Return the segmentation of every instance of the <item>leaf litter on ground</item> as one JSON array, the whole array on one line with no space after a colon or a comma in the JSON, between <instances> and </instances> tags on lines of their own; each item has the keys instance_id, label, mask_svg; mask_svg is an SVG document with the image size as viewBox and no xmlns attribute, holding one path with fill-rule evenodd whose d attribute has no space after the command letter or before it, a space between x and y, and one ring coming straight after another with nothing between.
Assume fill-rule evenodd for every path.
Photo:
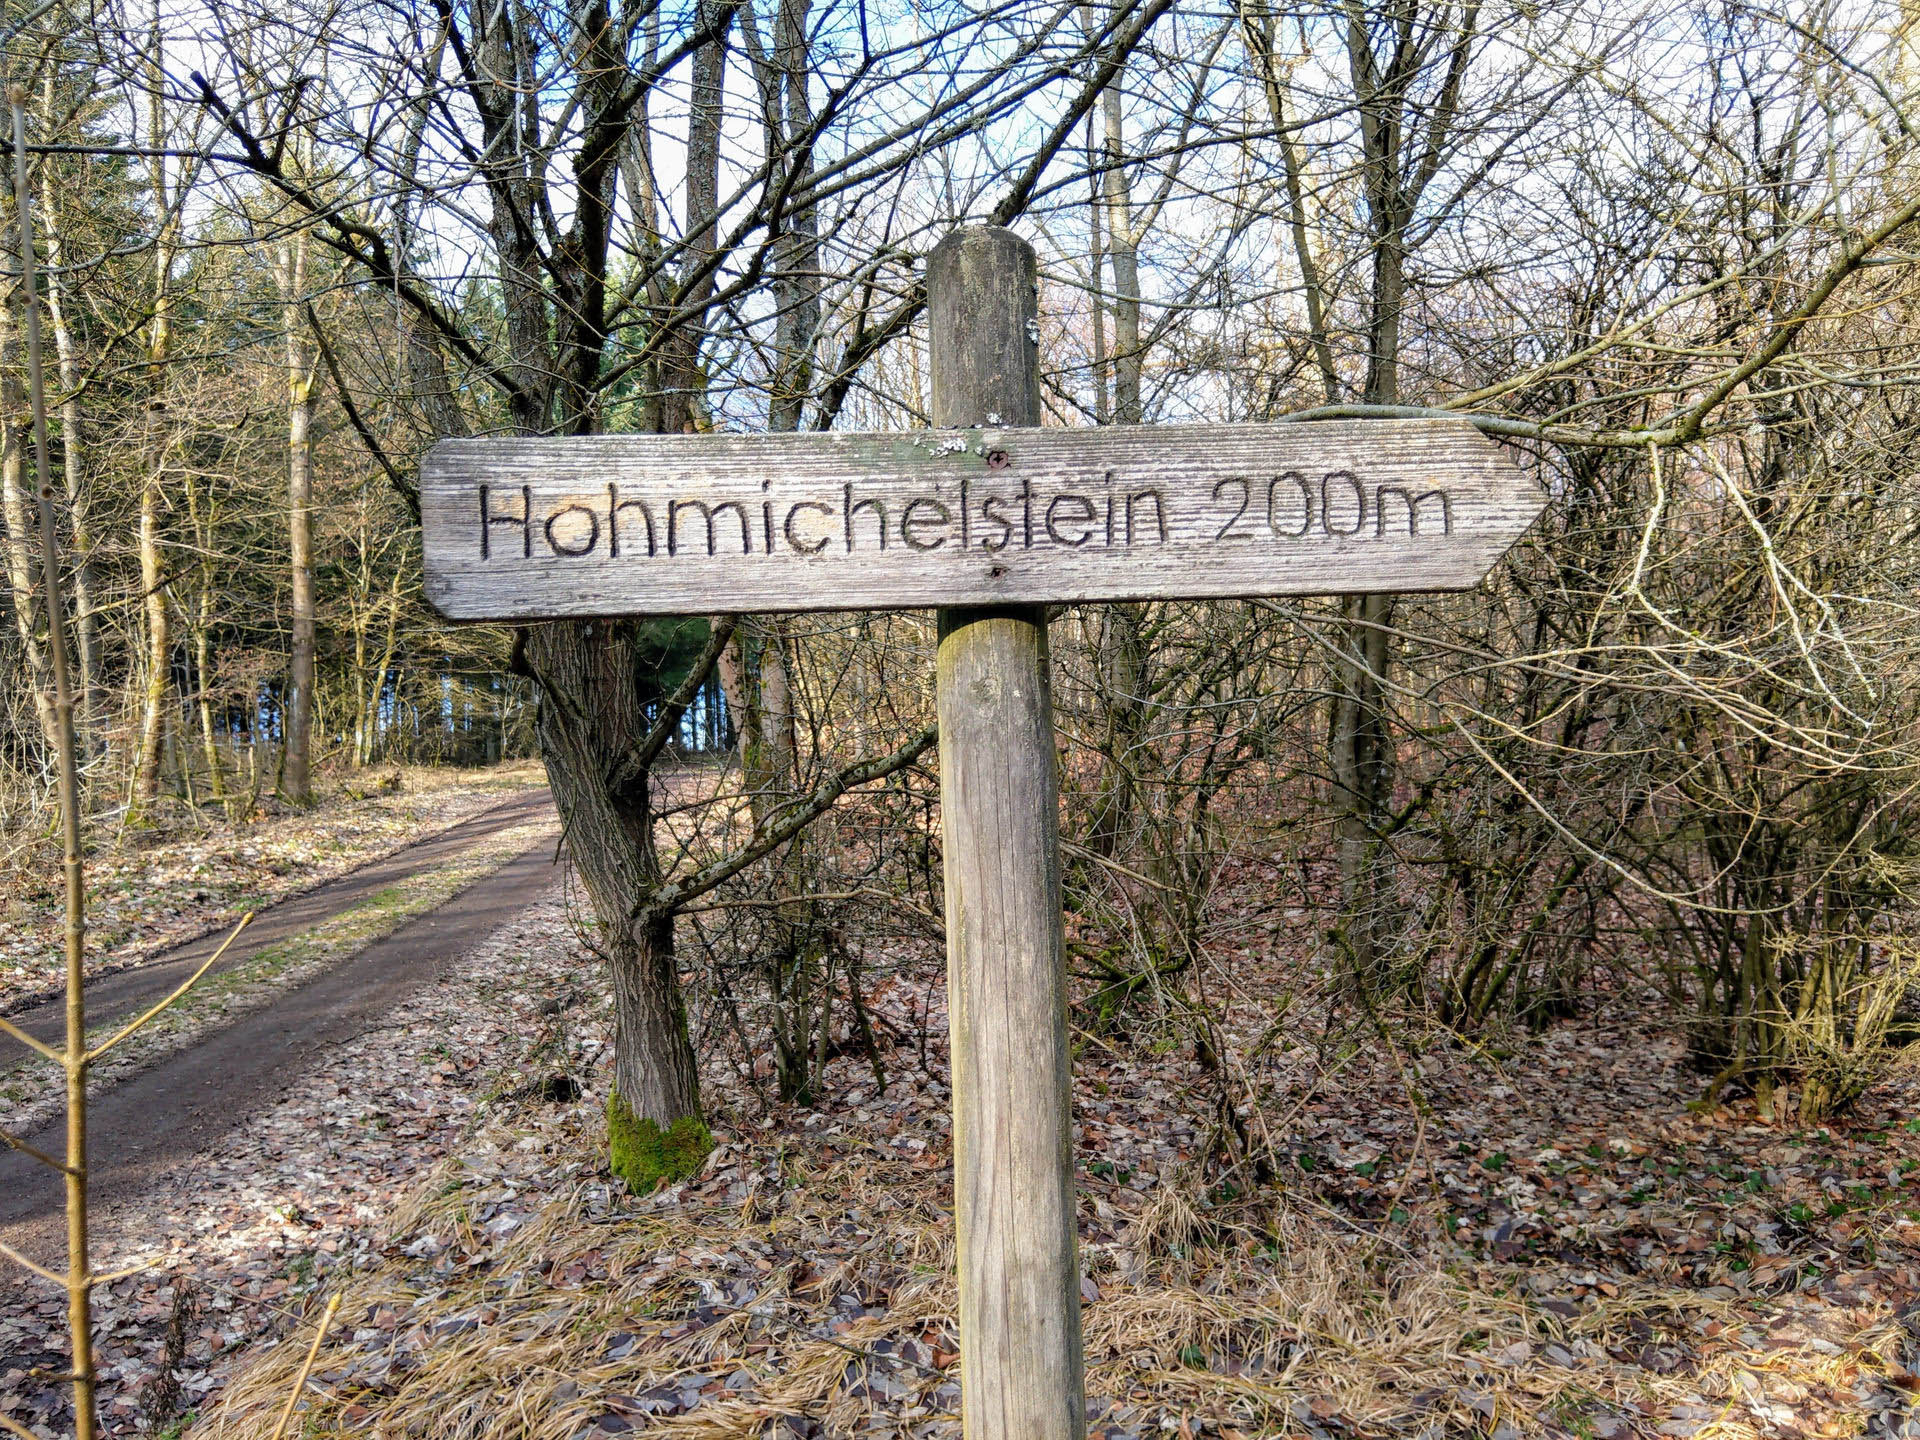
<instances>
[{"instance_id":1,"label":"leaf litter on ground","mask_svg":"<svg viewBox=\"0 0 1920 1440\"><path fill-rule=\"evenodd\" d=\"M1197 1055L1168 1028L1080 1039L1075 1092L1090 1428L1102 1440L1152 1436L1730 1436L1919 1435L1920 1273L1911 1175L1920 1170L1911 1085L1883 1083L1846 1122L1806 1132L1758 1122L1750 1102L1702 1111L1680 1039L1650 1026L1625 998L1492 1051L1441 1035L1392 1047L1320 1039L1303 1009L1289 1045L1261 1045L1279 996L1299 987L1299 963L1276 949L1239 956L1213 1054ZM719 1144L698 1178L649 1196L630 1196L604 1169L609 1002L604 970L572 936L568 905L557 896L504 929L378 1032L346 1047L281 1102L106 1225L156 1266L111 1288L102 1319L114 1433L141 1433L190 1413L196 1437L258 1436L283 1407L325 1293L345 1299L301 1400L303 1435L594 1437L631 1431L683 1436L958 1436L962 1373L954 1324L951 1152L937 957L909 957L867 996L888 1049L883 1092L859 1053L834 1062L819 1109L770 1111L736 1070L710 1055L703 1078ZM0 1323L0 1406L43 1425L58 1424L59 1309L50 1298ZM1261 1177L1222 1138L1245 1132L1278 1162ZM177 1394L156 1377L183 1306L194 1315L171 1369Z\"/></svg>"}]
</instances>

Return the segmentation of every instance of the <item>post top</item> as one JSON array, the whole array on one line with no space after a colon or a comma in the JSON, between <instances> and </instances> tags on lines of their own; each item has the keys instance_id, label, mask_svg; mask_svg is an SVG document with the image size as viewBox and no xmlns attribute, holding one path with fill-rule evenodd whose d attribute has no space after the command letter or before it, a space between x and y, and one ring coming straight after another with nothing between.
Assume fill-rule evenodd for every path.
<instances>
[{"instance_id":1,"label":"post top","mask_svg":"<svg viewBox=\"0 0 1920 1440\"><path fill-rule=\"evenodd\" d=\"M1033 254L1033 246L1015 231L1007 227L983 223L960 225L949 231L934 247L933 254L964 246L1004 246Z\"/></svg>"}]
</instances>

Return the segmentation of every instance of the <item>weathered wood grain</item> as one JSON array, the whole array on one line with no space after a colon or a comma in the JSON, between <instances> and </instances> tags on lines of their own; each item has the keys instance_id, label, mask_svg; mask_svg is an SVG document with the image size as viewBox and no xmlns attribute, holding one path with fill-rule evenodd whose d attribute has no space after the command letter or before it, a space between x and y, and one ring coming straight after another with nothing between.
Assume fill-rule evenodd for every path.
<instances>
[{"instance_id":1,"label":"weathered wood grain","mask_svg":"<svg viewBox=\"0 0 1920 1440\"><path fill-rule=\"evenodd\" d=\"M963 1364L963 1424L967 1440L1083 1440L1085 1426L1068 1041L1057 829L1057 791L1045 611L1037 606L941 609L936 677L948 948L956 1227ZM993 415L1026 422L1040 412L1032 322L1037 268L1032 248L1005 229L975 227L948 236L928 260L933 415L937 424L957 427Z\"/></svg>"},{"instance_id":2,"label":"weathered wood grain","mask_svg":"<svg viewBox=\"0 0 1920 1440\"><path fill-rule=\"evenodd\" d=\"M881 434L768 434L441 441L428 455L421 476L427 599L453 620L511 620L609 615L860 609L1471 588L1532 522L1545 502L1541 490L1466 421L1424 419L1261 425L935 430ZM1013 411L989 410L984 421L1018 419Z\"/></svg>"}]
</instances>

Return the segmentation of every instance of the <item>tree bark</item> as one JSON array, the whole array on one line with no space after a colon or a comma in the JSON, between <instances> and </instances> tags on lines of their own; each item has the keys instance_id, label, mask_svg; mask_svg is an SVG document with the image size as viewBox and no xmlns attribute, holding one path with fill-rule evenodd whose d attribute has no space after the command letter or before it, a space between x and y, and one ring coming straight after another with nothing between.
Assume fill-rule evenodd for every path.
<instances>
[{"instance_id":1,"label":"tree bark","mask_svg":"<svg viewBox=\"0 0 1920 1440\"><path fill-rule=\"evenodd\" d=\"M1141 298L1138 265L1138 238L1134 226L1130 185L1125 166L1123 115L1120 88L1121 71L1102 94L1105 149L1106 239L1113 275L1114 346L1114 421L1123 424L1139 424L1144 417L1142 394L1143 357L1140 330Z\"/></svg>"},{"instance_id":2,"label":"tree bark","mask_svg":"<svg viewBox=\"0 0 1920 1440\"><path fill-rule=\"evenodd\" d=\"M789 213L771 248L771 286L775 307L775 360L769 388L769 429L776 431L798 431L813 384L813 356L821 321L816 209L804 203ZM778 178L792 190L803 192L812 184L813 112L807 87L811 71L806 27L810 0L779 0L771 52L762 46L750 6L741 8L738 21L750 51L761 94L767 153L784 159Z\"/></svg>"},{"instance_id":3,"label":"tree bark","mask_svg":"<svg viewBox=\"0 0 1920 1440\"><path fill-rule=\"evenodd\" d=\"M1304 190L1304 164L1293 134L1285 87L1275 52L1275 12L1266 4L1256 8L1246 0L1241 0L1240 11L1243 35L1260 72L1269 118L1281 151L1288 202L1290 232L1301 284L1309 337L1326 401L1332 405L1340 400L1340 385L1325 315L1326 293L1309 231Z\"/></svg>"},{"instance_id":4,"label":"tree bark","mask_svg":"<svg viewBox=\"0 0 1920 1440\"><path fill-rule=\"evenodd\" d=\"M657 728L675 717L649 714L636 621L542 623L526 630L518 654L540 693L536 730L572 857L591 900L615 992L615 1080L621 1100L636 1118L669 1129L676 1120L700 1115L697 1070L675 964L672 908L651 905L664 879L654 844L651 788ZM541 189L553 138L542 135L530 32L536 21L523 4L509 2L487 12L463 86L478 108L489 155L492 241L500 274L510 360L510 421L521 434L590 433L598 423L597 401L587 403L605 337L605 274L613 166L623 147L613 129L617 86L585 83L582 127L610 143L575 170L583 200L565 242L543 255L539 238L548 231ZM655 414L659 428L675 432L692 427L704 386L698 363L703 311L714 285L698 268L714 244L725 42L717 35L695 51L687 188L689 243L680 292L668 316L677 333L663 348L664 390ZM574 42L584 54L604 42L604 13L588 6ZM450 434L460 418L447 414L434 423ZM702 8L703 21L718 16L710 4Z\"/></svg>"},{"instance_id":5,"label":"tree bark","mask_svg":"<svg viewBox=\"0 0 1920 1440\"><path fill-rule=\"evenodd\" d=\"M172 645L160 532L163 503L162 483L170 447L167 395L171 339L171 271L178 240L163 149L166 136L164 127L161 36L157 21L152 38L148 124L150 145L155 149L151 177L156 226L153 312L147 331L146 472L141 492L138 546L146 646L144 691L138 755L127 818L130 825L142 824L158 796L168 714Z\"/></svg>"},{"instance_id":6,"label":"tree bark","mask_svg":"<svg viewBox=\"0 0 1920 1440\"><path fill-rule=\"evenodd\" d=\"M687 238L681 270L686 278L678 288L674 316L660 318L673 324L673 333L663 348L658 421L662 433L691 432L707 428L706 378L701 361L706 309L716 288L709 263L718 241L719 169L727 46L724 33L695 51L691 74L685 222ZM715 0L704 0L699 9L701 25L711 23Z\"/></svg>"},{"instance_id":7,"label":"tree bark","mask_svg":"<svg viewBox=\"0 0 1920 1440\"><path fill-rule=\"evenodd\" d=\"M291 644L286 706L284 792L287 801L302 807L311 804L311 743L316 639L311 547L312 539L313 459L311 435L311 398L315 363L308 347L302 306L306 287L307 251L304 230L288 238L282 257L282 285L286 331L286 360L289 408L288 546L290 575Z\"/></svg>"},{"instance_id":8,"label":"tree bark","mask_svg":"<svg viewBox=\"0 0 1920 1440\"><path fill-rule=\"evenodd\" d=\"M212 651L211 638L216 592L213 557L215 553L214 504L209 487L206 514L202 517L195 487L190 478L182 488L187 501L190 521L202 557L198 568L197 591L192 609L185 611L194 661L195 692L194 701L200 725L202 754L208 770L209 788L213 798L224 805L228 798L216 742L212 711ZM180 746L181 768L186 771L185 746Z\"/></svg>"},{"instance_id":9,"label":"tree bark","mask_svg":"<svg viewBox=\"0 0 1920 1440\"><path fill-rule=\"evenodd\" d=\"M1099 699L1105 722L1101 745L1102 775L1089 826L1088 844L1096 853L1110 857L1119 854L1134 833L1137 802L1135 779L1136 751L1145 731L1147 670L1150 658L1145 629L1146 605L1116 603L1105 606L1095 658Z\"/></svg>"},{"instance_id":10,"label":"tree bark","mask_svg":"<svg viewBox=\"0 0 1920 1440\"><path fill-rule=\"evenodd\" d=\"M307 289L307 234L302 229L287 241L281 271L286 321L286 551L293 633L286 678L286 799L295 804L313 804L313 490L313 355L307 351L307 327L300 308Z\"/></svg>"},{"instance_id":11,"label":"tree bark","mask_svg":"<svg viewBox=\"0 0 1920 1440\"><path fill-rule=\"evenodd\" d=\"M540 684L542 700L537 726L546 768L566 829L568 848L600 922L599 938L615 984L615 1076L620 1096L638 1117L667 1129L679 1118L700 1115L697 1069L675 965L673 917L641 912L663 877L654 841L650 766L632 767L653 725L640 686L642 666L633 621L551 623L531 628L526 641L526 658Z\"/></svg>"},{"instance_id":12,"label":"tree bark","mask_svg":"<svg viewBox=\"0 0 1920 1440\"><path fill-rule=\"evenodd\" d=\"M1341 949L1352 976L1371 996L1385 979L1381 972L1384 923L1393 904L1381 880L1378 829L1392 792L1392 750L1384 704L1393 596L1354 595L1341 598L1342 647L1336 670L1331 741L1337 847L1342 889Z\"/></svg>"},{"instance_id":13,"label":"tree bark","mask_svg":"<svg viewBox=\"0 0 1920 1440\"><path fill-rule=\"evenodd\" d=\"M1362 401L1386 406L1400 402L1401 319L1405 308L1408 234L1425 188L1439 169L1451 139L1454 111L1477 29L1478 5L1468 0L1445 52L1446 76L1435 104L1417 113L1410 96L1421 69L1431 63L1434 51L1413 41L1420 8L1412 4L1393 14L1393 39L1383 61L1367 28L1367 13L1356 5L1348 10L1346 49L1359 129L1371 268L1365 327L1367 366ZM1341 647L1331 728L1342 894L1341 947L1353 978L1370 995L1387 982L1383 954L1387 920L1395 908L1382 849L1382 827L1391 799L1395 758L1386 700L1395 601L1391 595L1353 595L1341 599ZM1437 6L1431 19L1447 20L1451 12Z\"/></svg>"},{"instance_id":14,"label":"tree bark","mask_svg":"<svg viewBox=\"0 0 1920 1440\"><path fill-rule=\"evenodd\" d=\"M53 688L40 635L43 609L33 573L34 512L27 497L25 469L29 435L26 396L18 378L24 368L19 364L17 331L13 321L14 296L9 294L6 307L0 313L0 395L0 518L4 518L8 582L15 621L31 680L36 713L49 756L57 743L57 720L53 703Z\"/></svg>"},{"instance_id":15,"label":"tree bark","mask_svg":"<svg viewBox=\"0 0 1920 1440\"><path fill-rule=\"evenodd\" d=\"M1109 368L1106 331L1105 260L1102 214L1104 206L1102 179L1096 168L1091 181L1088 210L1091 343L1091 376L1093 387L1093 412L1095 425L1106 425L1111 419ZM1096 166L1101 150L1095 139L1095 116L1088 114L1086 158L1090 167ZM1085 22L1088 32L1093 33L1090 16Z\"/></svg>"},{"instance_id":16,"label":"tree bark","mask_svg":"<svg viewBox=\"0 0 1920 1440\"><path fill-rule=\"evenodd\" d=\"M62 397L59 408L62 459L74 561L72 576L80 725L84 749L92 746L91 732L104 712L100 673L100 629L95 607L96 584L88 495L83 481L86 444L83 428L78 349L68 317L70 277L64 271L68 259L52 165L43 171L43 198L48 264L44 297L53 338ZM52 73L44 80L43 103L50 124L55 114Z\"/></svg>"},{"instance_id":17,"label":"tree bark","mask_svg":"<svg viewBox=\"0 0 1920 1440\"><path fill-rule=\"evenodd\" d=\"M1090 828L1089 843L1100 854L1113 856L1133 829L1135 805L1134 752L1145 726L1146 606L1115 604L1106 607L1096 665L1106 726L1101 783ZM1117 72L1101 96L1103 140L1104 241L1113 276L1112 421L1119 424L1139 424L1143 420L1141 314L1137 232L1127 171L1121 88L1125 68ZM1096 329L1101 332L1096 350L1100 389L1099 410L1106 412L1105 373L1108 359L1097 301L1102 288L1096 283Z\"/></svg>"},{"instance_id":18,"label":"tree bark","mask_svg":"<svg viewBox=\"0 0 1920 1440\"><path fill-rule=\"evenodd\" d=\"M397 654L403 569L396 564L385 605L387 615L384 643L378 665L369 676L363 676L365 689L362 739L357 763L363 767L372 763L378 751L382 734L380 713L382 697Z\"/></svg>"}]
</instances>

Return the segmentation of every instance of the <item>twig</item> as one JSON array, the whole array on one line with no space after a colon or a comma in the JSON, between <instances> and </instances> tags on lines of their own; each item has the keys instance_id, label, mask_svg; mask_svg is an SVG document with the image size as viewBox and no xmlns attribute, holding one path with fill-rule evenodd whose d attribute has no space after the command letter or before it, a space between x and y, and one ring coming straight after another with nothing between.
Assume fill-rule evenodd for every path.
<instances>
[{"instance_id":1,"label":"twig","mask_svg":"<svg viewBox=\"0 0 1920 1440\"><path fill-rule=\"evenodd\" d=\"M1060 847L1064 853L1099 864L1103 867L1148 886L1169 893L1180 893L1179 888L1151 878L1087 847L1070 841L1063 840Z\"/></svg>"},{"instance_id":2,"label":"twig","mask_svg":"<svg viewBox=\"0 0 1920 1440\"><path fill-rule=\"evenodd\" d=\"M57 1064L65 1064L65 1056L59 1051L49 1046L3 1017L0 1017L0 1030Z\"/></svg>"},{"instance_id":3,"label":"twig","mask_svg":"<svg viewBox=\"0 0 1920 1440\"><path fill-rule=\"evenodd\" d=\"M406 479L388 455L355 403L345 381L333 351L320 324L314 307L310 301L305 307L305 313L343 409L366 449L381 466L391 485L409 507L417 524L420 519L419 487Z\"/></svg>"},{"instance_id":4,"label":"twig","mask_svg":"<svg viewBox=\"0 0 1920 1440\"><path fill-rule=\"evenodd\" d=\"M0 1242L0 1254L34 1274L65 1290L69 1285L68 1277L57 1274L41 1266L4 1242Z\"/></svg>"},{"instance_id":5,"label":"twig","mask_svg":"<svg viewBox=\"0 0 1920 1440\"><path fill-rule=\"evenodd\" d=\"M281 1440L316 1359L322 1344L341 1303L341 1294L337 1291L328 1301L309 1349L289 1394L284 1408L268 1440Z\"/></svg>"},{"instance_id":6,"label":"twig","mask_svg":"<svg viewBox=\"0 0 1920 1440\"><path fill-rule=\"evenodd\" d=\"M120 1030L107 1040L87 1052L86 1059L89 1064L96 1060L114 1045L142 1027L157 1014L169 1006L189 989L221 958L254 918L254 911L244 915L227 938L209 958L187 979L170 994Z\"/></svg>"},{"instance_id":7,"label":"twig","mask_svg":"<svg viewBox=\"0 0 1920 1440\"><path fill-rule=\"evenodd\" d=\"M634 910L636 920L642 913L669 914L703 896L796 835L848 791L887 778L914 763L937 739L937 726L929 725L891 755L859 762L823 778L812 792L792 802L779 819L766 818L740 850L658 891Z\"/></svg>"},{"instance_id":8,"label":"twig","mask_svg":"<svg viewBox=\"0 0 1920 1440\"><path fill-rule=\"evenodd\" d=\"M849 903L863 900L913 914L931 923L943 924L943 919L924 907L893 892L870 887L840 891L729 899L701 905L684 907L678 913L687 915L739 908L763 908L776 909L810 903Z\"/></svg>"},{"instance_id":9,"label":"twig","mask_svg":"<svg viewBox=\"0 0 1920 1440\"><path fill-rule=\"evenodd\" d=\"M153 1268L160 1263L160 1258L156 1257L141 1261L114 1271L98 1274L92 1277L93 1282L96 1287L108 1285Z\"/></svg>"},{"instance_id":10,"label":"twig","mask_svg":"<svg viewBox=\"0 0 1920 1440\"><path fill-rule=\"evenodd\" d=\"M11 1148L24 1154L57 1171L67 1173L69 1168L65 1163L47 1154L4 1129L0 1129L0 1140Z\"/></svg>"}]
</instances>

